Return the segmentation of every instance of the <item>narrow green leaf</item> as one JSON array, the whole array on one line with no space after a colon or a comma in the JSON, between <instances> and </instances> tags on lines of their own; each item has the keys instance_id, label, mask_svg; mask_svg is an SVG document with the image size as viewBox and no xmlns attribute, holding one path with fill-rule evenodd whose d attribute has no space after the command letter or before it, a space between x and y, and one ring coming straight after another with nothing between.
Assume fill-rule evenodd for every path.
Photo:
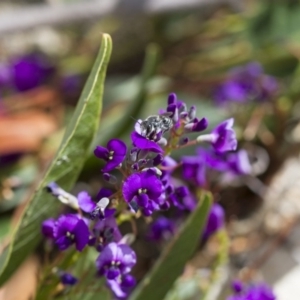
<instances>
[{"instance_id":1,"label":"narrow green leaf","mask_svg":"<svg viewBox=\"0 0 300 300\"><path fill-rule=\"evenodd\" d=\"M200 241L202 229L205 224L211 203L211 194L205 194L202 200L198 205L194 212L189 216L184 225L162 254L160 258L150 272L142 281L135 290L129 300L144 300L163 299L178 277L182 274L185 264L195 251Z\"/></svg>"},{"instance_id":2,"label":"narrow green leaf","mask_svg":"<svg viewBox=\"0 0 300 300\"><path fill-rule=\"evenodd\" d=\"M156 67L158 62L159 50L158 46L155 44L150 44L146 50L146 54L141 74L139 77L139 87L134 98L132 102L128 108L124 113L122 117L115 126L112 126L111 130L103 132L102 130L101 134L98 134L96 139L95 144L100 144L107 141L111 136L118 137L123 135L127 132L134 121L132 118L138 118L140 113L142 110L146 99L147 93L147 84L151 78L155 73Z\"/></svg>"},{"instance_id":3,"label":"narrow green leaf","mask_svg":"<svg viewBox=\"0 0 300 300\"><path fill-rule=\"evenodd\" d=\"M65 189L70 189L75 182L82 168L91 144L98 127L99 119L102 107L102 100L106 70L110 57L112 46L110 35L104 34L102 37L101 47L95 63L83 91L73 116L67 128L62 142L55 158L46 173L39 186L30 200L22 217L12 234L12 242L4 251L0 257L0 285L4 283L13 273L21 263L36 247L41 240L40 227L43 220L57 214L60 206L59 201L54 201L52 197L45 192L45 187L50 181L55 181Z\"/></svg>"},{"instance_id":4,"label":"narrow green leaf","mask_svg":"<svg viewBox=\"0 0 300 300\"><path fill-rule=\"evenodd\" d=\"M146 50L146 54L142 70L140 77L139 88L134 99L127 109L122 113L122 117L116 122L108 128L105 125L105 131L99 129L95 139L92 144L91 153L97 145L105 145L110 138L119 138L130 132L133 127L134 119L138 119L142 111L145 104L147 93L147 84L151 78L155 73L158 61L160 50L159 52L159 47L155 44L150 44ZM85 165L84 171L87 170L89 171L100 163L98 161L93 154L88 159ZM114 120L114 115L110 117Z\"/></svg>"}]
</instances>

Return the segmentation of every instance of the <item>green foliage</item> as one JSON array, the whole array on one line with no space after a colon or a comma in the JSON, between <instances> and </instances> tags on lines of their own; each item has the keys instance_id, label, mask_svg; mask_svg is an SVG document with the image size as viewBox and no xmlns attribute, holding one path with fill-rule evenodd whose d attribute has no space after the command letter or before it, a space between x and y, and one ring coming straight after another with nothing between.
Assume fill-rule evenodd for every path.
<instances>
[{"instance_id":1,"label":"green foliage","mask_svg":"<svg viewBox=\"0 0 300 300\"><path fill-rule=\"evenodd\" d=\"M299 0L270 0L262 2L262 8L260 13L255 17L251 23L250 29L252 38L256 45L272 43L273 42L285 42L293 39L299 37L300 31L299 25L300 11Z\"/></svg>"},{"instance_id":2,"label":"green foliage","mask_svg":"<svg viewBox=\"0 0 300 300\"><path fill-rule=\"evenodd\" d=\"M0 285L5 282L22 262L36 247L41 239L40 229L41 223L44 219L54 216L58 213L60 206L58 201L54 201L52 197L46 193L44 188L49 182L56 181L61 186L66 189L70 189L75 182L82 168L91 143L98 128L99 118L102 107L102 100L106 71L112 48L111 37L105 33L102 37L101 47L95 63L83 91L73 116L67 127L64 137L55 158L46 173L39 186L34 193L12 235L11 244L5 249L0 258Z\"/></svg>"},{"instance_id":3,"label":"green foliage","mask_svg":"<svg viewBox=\"0 0 300 300\"><path fill-rule=\"evenodd\" d=\"M194 212L189 217L182 228L166 248L162 255L148 275L147 274L133 293L129 300L142 300L163 299L172 286L175 281L183 272L185 264L195 251L200 241L201 233L206 221L207 216L212 200L212 196L209 194L205 194L202 201L198 205Z\"/></svg>"}]
</instances>

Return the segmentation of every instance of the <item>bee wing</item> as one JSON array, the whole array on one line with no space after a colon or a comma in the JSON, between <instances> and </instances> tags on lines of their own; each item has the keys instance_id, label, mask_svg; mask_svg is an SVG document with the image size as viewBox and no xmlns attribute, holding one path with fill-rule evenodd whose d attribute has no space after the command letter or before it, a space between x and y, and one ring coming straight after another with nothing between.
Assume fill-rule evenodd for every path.
<instances>
[{"instance_id":1,"label":"bee wing","mask_svg":"<svg viewBox=\"0 0 300 300\"><path fill-rule=\"evenodd\" d=\"M173 112L166 112L160 115L161 116L171 117L173 114Z\"/></svg>"},{"instance_id":2,"label":"bee wing","mask_svg":"<svg viewBox=\"0 0 300 300\"><path fill-rule=\"evenodd\" d=\"M97 207L102 211L106 210L105 209L109 204L109 198L103 197L105 198L103 198L97 203Z\"/></svg>"}]
</instances>

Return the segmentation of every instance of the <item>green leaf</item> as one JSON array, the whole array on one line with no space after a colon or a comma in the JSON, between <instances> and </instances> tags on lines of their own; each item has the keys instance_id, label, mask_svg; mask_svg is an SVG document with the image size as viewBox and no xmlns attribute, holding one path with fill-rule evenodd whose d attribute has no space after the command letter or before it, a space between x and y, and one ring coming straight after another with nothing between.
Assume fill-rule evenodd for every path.
<instances>
[{"instance_id":1,"label":"green leaf","mask_svg":"<svg viewBox=\"0 0 300 300\"><path fill-rule=\"evenodd\" d=\"M198 205L194 212L189 217L180 231L170 243L162 254L149 274L145 276L145 277L135 290L129 300L142 300L163 299L167 293L171 288L178 277L182 274L185 264L195 251L199 244L202 230L205 224L211 203L211 194L205 194L202 200Z\"/></svg>"},{"instance_id":2,"label":"green leaf","mask_svg":"<svg viewBox=\"0 0 300 300\"><path fill-rule=\"evenodd\" d=\"M5 249L0 258L0 285L4 283L13 273L22 262L36 247L41 240L40 227L43 220L57 214L61 205L47 194L44 188L50 182L55 181L65 189L70 189L75 182L82 168L90 147L92 141L97 130L102 106L102 99L106 70L110 57L112 46L110 35L103 34L102 38L101 47L95 63L80 98L73 116L68 125L62 142L54 160L48 169L38 188L36 189L12 235L12 243Z\"/></svg>"},{"instance_id":3,"label":"green leaf","mask_svg":"<svg viewBox=\"0 0 300 300\"><path fill-rule=\"evenodd\" d=\"M94 141L91 148L91 153L97 145L105 145L110 138L119 138L130 132L133 128L134 120L139 118L140 114L144 107L147 95L147 84L156 71L156 67L158 62L159 52L159 47L155 44L150 44L146 50L146 55L143 66L140 78L139 79L138 89L135 96L132 101L128 109L122 111L118 111L118 113L113 112L113 114L107 118L108 120L103 127L105 131L100 128ZM85 166L85 171L89 171L99 165L99 160L96 159L94 155L91 155L88 159ZM122 116L119 120L115 121L118 114ZM105 119L105 116L102 117Z\"/></svg>"}]
</instances>

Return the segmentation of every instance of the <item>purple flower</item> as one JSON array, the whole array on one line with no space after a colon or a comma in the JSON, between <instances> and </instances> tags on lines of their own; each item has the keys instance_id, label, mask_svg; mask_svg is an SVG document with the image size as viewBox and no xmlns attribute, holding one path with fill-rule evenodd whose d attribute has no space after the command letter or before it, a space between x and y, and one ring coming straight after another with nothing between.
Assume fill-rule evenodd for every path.
<instances>
[{"instance_id":1,"label":"purple flower","mask_svg":"<svg viewBox=\"0 0 300 300\"><path fill-rule=\"evenodd\" d=\"M165 217L162 216L158 218L151 224L150 228L150 232L148 236L151 239L156 241L167 240L172 236L174 235L175 231L175 227L174 222L173 222L169 219Z\"/></svg>"},{"instance_id":2,"label":"purple flower","mask_svg":"<svg viewBox=\"0 0 300 300\"><path fill-rule=\"evenodd\" d=\"M200 155L196 156L183 156L181 160L182 160L182 174L184 179L189 181L189 180L200 186L204 186L206 182L206 172L205 159L204 155Z\"/></svg>"},{"instance_id":3,"label":"purple flower","mask_svg":"<svg viewBox=\"0 0 300 300\"><path fill-rule=\"evenodd\" d=\"M62 284L67 285L73 286L74 285L78 282L78 279L71 274L66 272L62 272L60 275L60 280Z\"/></svg>"},{"instance_id":4,"label":"purple flower","mask_svg":"<svg viewBox=\"0 0 300 300\"><path fill-rule=\"evenodd\" d=\"M134 251L127 245L123 244L119 244L112 242L107 245L103 250L99 256L96 261L96 265L98 270L99 275L104 275L108 280L112 280L117 278L122 275L129 273L134 265L136 264L136 255Z\"/></svg>"},{"instance_id":5,"label":"purple flower","mask_svg":"<svg viewBox=\"0 0 300 300\"><path fill-rule=\"evenodd\" d=\"M163 190L163 186L161 182L158 178L153 171L149 170L145 172L135 173L131 175L124 181L122 189L123 195L125 200L133 209L137 205L142 208L142 212L146 215L150 215L156 209L157 205L161 204L160 197Z\"/></svg>"},{"instance_id":6,"label":"purple flower","mask_svg":"<svg viewBox=\"0 0 300 300\"><path fill-rule=\"evenodd\" d=\"M222 207L219 204L215 203L214 203L211 208L209 213L208 218L205 229L204 228L203 239L206 239L213 234L218 230L223 227L224 223L224 211Z\"/></svg>"},{"instance_id":7,"label":"purple flower","mask_svg":"<svg viewBox=\"0 0 300 300\"><path fill-rule=\"evenodd\" d=\"M163 151L163 149L154 141L150 140L136 132L132 132L131 137L131 138L133 145L139 149L152 152L158 153L162 153Z\"/></svg>"},{"instance_id":8,"label":"purple flower","mask_svg":"<svg viewBox=\"0 0 300 300\"><path fill-rule=\"evenodd\" d=\"M266 100L274 95L278 88L277 80L273 77L263 74L263 70L260 64L255 62L253 62L244 66L235 68L230 72L229 77L224 83L217 87L214 93L214 97L217 103L223 105L230 101L237 102L245 102L253 100L262 101Z\"/></svg>"},{"instance_id":9,"label":"purple flower","mask_svg":"<svg viewBox=\"0 0 300 300\"><path fill-rule=\"evenodd\" d=\"M79 193L77 197L79 206L84 212L90 213L90 219L101 218L99 219L106 218L111 216L115 213L115 209L110 209L106 207L109 205L109 198L105 197L101 198L100 199L97 203L93 201L91 197L86 191L83 191ZM100 191L98 194L98 196L102 194L100 189ZM108 194L110 193L106 193L104 194ZM107 188L106 191L108 191ZM112 194L111 192L110 195Z\"/></svg>"},{"instance_id":10,"label":"purple flower","mask_svg":"<svg viewBox=\"0 0 300 300\"><path fill-rule=\"evenodd\" d=\"M237 146L237 142L235 133L233 129L234 119L232 118L221 123L214 129L213 130L211 134L207 135L200 136L196 139L199 141L205 140L207 138L208 141L210 141L213 147L217 153L221 153L229 151L236 150Z\"/></svg>"},{"instance_id":11,"label":"purple flower","mask_svg":"<svg viewBox=\"0 0 300 300\"><path fill-rule=\"evenodd\" d=\"M182 186L175 188L174 193L173 192L170 196L169 194L169 201L176 207L181 210L186 210L191 211L195 208L196 204L195 200L192 196L189 190L186 186Z\"/></svg>"},{"instance_id":12,"label":"purple flower","mask_svg":"<svg viewBox=\"0 0 300 300\"><path fill-rule=\"evenodd\" d=\"M95 226L93 230L94 235L90 238L89 243L90 246L95 246L97 250L97 251L101 252L106 245L112 242L119 242L122 238L122 236L117 225L116 221L114 217L108 217L106 218L98 221Z\"/></svg>"},{"instance_id":13,"label":"purple flower","mask_svg":"<svg viewBox=\"0 0 300 300\"><path fill-rule=\"evenodd\" d=\"M89 240L89 230L84 220L73 214L69 214L65 215L61 215L58 219L56 223L54 236L56 245L58 246L60 250L64 250L71 246L74 243L78 251L82 251L87 244Z\"/></svg>"},{"instance_id":14,"label":"purple flower","mask_svg":"<svg viewBox=\"0 0 300 300\"><path fill-rule=\"evenodd\" d=\"M242 283L236 290L236 285L233 286L234 290L234 295L229 296L226 300L276 300L276 297L270 287L268 286L264 283L256 283L247 287L242 285Z\"/></svg>"},{"instance_id":15,"label":"purple flower","mask_svg":"<svg viewBox=\"0 0 300 300\"><path fill-rule=\"evenodd\" d=\"M248 94L246 90L243 86L240 85L240 83L234 80L228 80L217 88L214 93L214 97L217 103L221 105L225 104L229 101L238 102L244 102L248 99Z\"/></svg>"},{"instance_id":16,"label":"purple flower","mask_svg":"<svg viewBox=\"0 0 300 300\"><path fill-rule=\"evenodd\" d=\"M102 172L107 172L111 171L120 165L123 161L126 155L127 148L125 143L122 141L118 139L111 139L108 143L106 148L98 145L94 151L95 156L101 159L103 159L107 162L103 169L102 168Z\"/></svg>"},{"instance_id":17,"label":"purple flower","mask_svg":"<svg viewBox=\"0 0 300 300\"><path fill-rule=\"evenodd\" d=\"M49 63L45 57L40 54L33 53L14 59L11 66L12 70L12 77L13 83L15 87L18 91L26 91L35 88L44 83L49 76L53 73L54 69Z\"/></svg>"}]
</instances>

